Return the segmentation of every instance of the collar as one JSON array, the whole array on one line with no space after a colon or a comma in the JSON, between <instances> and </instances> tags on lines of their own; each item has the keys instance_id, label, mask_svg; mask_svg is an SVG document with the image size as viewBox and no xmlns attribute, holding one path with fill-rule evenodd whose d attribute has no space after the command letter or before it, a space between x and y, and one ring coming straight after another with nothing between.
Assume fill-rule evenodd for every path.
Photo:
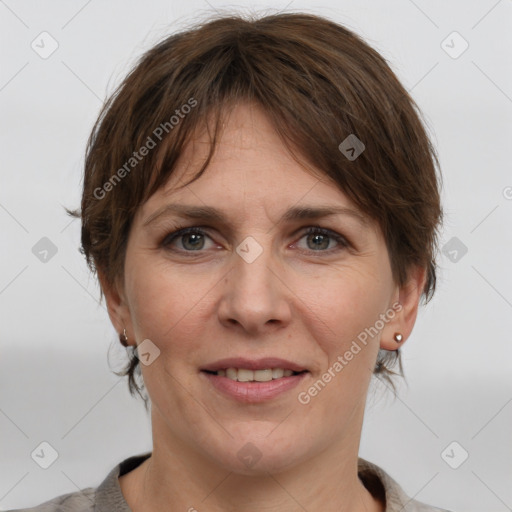
<instances>
[{"instance_id":1,"label":"collar","mask_svg":"<svg viewBox=\"0 0 512 512\"><path fill-rule=\"evenodd\" d=\"M430 507L408 497L396 481L380 467L362 458L358 458L358 476L370 493L385 503L385 512L443 512L442 509ZM152 455L152 451L129 457L114 467L97 488L94 512L114 511L119 512L132 512L123 496L118 478L136 468Z\"/></svg>"}]
</instances>

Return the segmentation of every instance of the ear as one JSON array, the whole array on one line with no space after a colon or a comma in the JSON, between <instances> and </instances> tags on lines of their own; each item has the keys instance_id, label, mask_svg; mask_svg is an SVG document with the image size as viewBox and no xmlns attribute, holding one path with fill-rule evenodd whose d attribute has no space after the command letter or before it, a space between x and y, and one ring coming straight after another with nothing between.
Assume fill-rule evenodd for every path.
<instances>
[{"instance_id":1,"label":"ear","mask_svg":"<svg viewBox=\"0 0 512 512\"><path fill-rule=\"evenodd\" d=\"M415 323L422 292L426 281L427 273L426 268L418 266L412 266L409 271L407 282L401 287L397 287L389 307L395 311L394 317L388 321L382 331L380 344L380 348L387 350L396 350L401 347L411 334ZM402 342L397 342L394 337L395 333L402 334Z\"/></svg>"},{"instance_id":2,"label":"ear","mask_svg":"<svg viewBox=\"0 0 512 512\"><path fill-rule=\"evenodd\" d=\"M125 299L124 292L121 284L117 281L112 285L109 284L105 276L101 270L97 269L98 279L105 298L108 313L111 321L118 335L122 334L125 328L128 339L128 344L134 345L134 337L132 333L128 304Z\"/></svg>"}]
</instances>

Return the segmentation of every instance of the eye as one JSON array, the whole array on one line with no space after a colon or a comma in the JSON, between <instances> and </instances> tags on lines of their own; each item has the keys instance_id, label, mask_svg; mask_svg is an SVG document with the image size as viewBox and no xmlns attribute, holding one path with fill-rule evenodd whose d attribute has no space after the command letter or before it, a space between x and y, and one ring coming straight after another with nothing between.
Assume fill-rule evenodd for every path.
<instances>
[{"instance_id":1,"label":"eye","mask_svg":"<svg viewBox=\"0 0 512 512\"><path fill-rule=\"evenodd\" d=\"M161 244L163 247L167 248L171 246L176 240L180 241L181 248L176 249L179 251L194 252L204 249L205 241L205 237L210 238L205 232L205 231L197 227L179 229L165 236Z\"/></svg>"},{"instance_id":2,"label":"eye","mask_svg":"<svg viewBox=\"0 0 512 512\"><path fill-rule=\"evenodd\" d=\"M331 252L343 249L349 247L349 244L345 238L339 234L331 230L318 227L309 227L300 239L306 238L307 249L317 252ZM337 244L334 248L329 248L329 247L333 241Z\"/></svg>"},{"instance_id":3,"label":"eye","mask_svg":"<svg viewBox=\"0 0 512 512\"><path fill-rule=\"evenodd\" d=\"M160 244L163 247L174 252L191 253L198 252L205 249L206 239L212 240L210 236L204 230L199 227L189 227L187 228L177 228L172 232L166 235ZM320 252L329 253L345 249L350 246L349 242L340 234L328 229L319 227L309 227L302 235L299 240L306 239L306 248L300 248L301 251ZM172 247L176 245L177 243L178 247Z\"/></svg>"}]
</instances>

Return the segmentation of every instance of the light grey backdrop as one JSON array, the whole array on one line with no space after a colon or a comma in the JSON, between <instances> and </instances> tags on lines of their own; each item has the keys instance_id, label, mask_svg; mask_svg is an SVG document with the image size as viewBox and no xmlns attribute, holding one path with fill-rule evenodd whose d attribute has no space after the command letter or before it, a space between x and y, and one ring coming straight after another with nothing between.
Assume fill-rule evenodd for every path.
<instances>
[{"instance_id":1,"label":"light grey backdrop","mask_svg":"<svg viewBox=\"0 0 512 512\"><path fill-rule=\"evenodd\" d=\"M0 72L1 141L0 192L0 507L4 509L33 505L61 494L98 484L115 464L124 458L151 449L151 428L141 403L129 396L126 383L110 371L120 369L125 358L103 304L98 306L99 289L78 250L80 223L66 216L62 206L78 207L85 142L105 95L113 89L141 53L166 34L195 18L222 8L308 11L324 15L358 32L385 57L420 106L441 159L444 177L443 199L446 215L437 295L419 314L417 324L403 351L408 387L401 386L398 400L376 386L368 404L360 455L384 467L412 497L459 512L499 512L512 509L512 346L510 339L512 304L512 274L510 254L512 247L512 176L510 158L512 135L512 1L471 1L306 1L230 4L215 0L161 1L55 1L47 2L0 0L1 67ZM30 457L46 441L58 452L58 459L45 470Z\"/></svg>"}]
</instances>

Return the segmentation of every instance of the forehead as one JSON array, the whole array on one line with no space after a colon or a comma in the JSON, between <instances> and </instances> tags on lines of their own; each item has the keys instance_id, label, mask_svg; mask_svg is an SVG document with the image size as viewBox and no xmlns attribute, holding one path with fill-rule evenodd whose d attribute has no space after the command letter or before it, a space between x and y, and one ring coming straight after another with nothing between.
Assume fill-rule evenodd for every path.
<instances>
[{"instance_id":1,"label":"forehead","mask_svg":"<svg viewBox=\"0 0 512 512\"><path fill-rule=\"evenodd\" d=\"M145 220L165 204L178 203L201 206L210 205L232 212L234 216L246 216L259 209L263 208L272 219L282 215L286 209L303 204L319 206L328 204L357 210L354 204L326 174L300 157L300 153L296 150L295 155L299 157L299 162L293 157L263 110L257 105L244 103L236 106L223 117L215 152L204 172L199 178L185 186L195 175L207 158L211 146L209 134L204 130L193 137L186 146L170 178L140 209L140 217Z\"/></svg>"},{"instance_id":2,"label":"forehead","mask_svg":"<svg viewBox=\"0 0 512 512\"><path fill-rule=\"evenodd\" d=\"M264 171L268 166L280 171L280 175L290 179L300 170L309 172L319 178L327 179L324 173L310 165L302 157L300 165L292 156L265 112L257 103L239 103L222 114L215 152L209 167L218 178L223 177L222 169L227 168L231 177L244 172L251 173L251 178L266 177ZM177 171L168 184L169 188L191 178L195 172L206 159L211 147L210 135L203 125L185 146L176 170ZM295 154L301 153L296 149Z\"/></svg>"}]
</instances>

